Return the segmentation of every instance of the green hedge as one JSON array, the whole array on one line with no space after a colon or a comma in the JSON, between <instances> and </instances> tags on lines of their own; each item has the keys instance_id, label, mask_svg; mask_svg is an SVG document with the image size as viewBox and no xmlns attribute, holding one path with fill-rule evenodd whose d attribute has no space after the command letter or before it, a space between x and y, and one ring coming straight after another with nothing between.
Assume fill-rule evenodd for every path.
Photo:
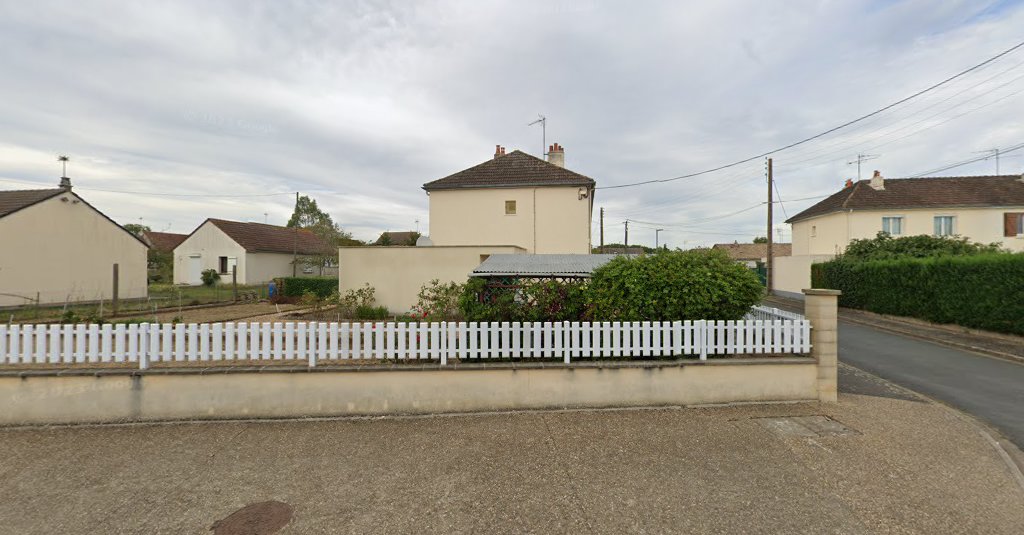
<instances>
[{"instance_id":1,"label":"green hedge","mask_svg":"<svg viewBox=\"0 0 1024 535\"><path fill-rule=\"evenodd\" d=\"M950 323L986 330L1024 335L1024 254L988 254L975 256L896 259L858 262L841 258L812 266L812 287L841 289L840 305L885 314L914 317L938 323Z\"/></svg>"},{"instance_id":2,"label":"green hedge","mask_svg":"<svg viewBox=\"0 0 1024 535\"><path fill-rule=\"evenodd\" d=\"M621 256L595 270L587 290L591 317L597 321L614 321L719 320L733 320L742 318L764 295L764 289L756 273L732 259L723 251L715 249L696 249L684 251L662 251L633 258Z\"/></svg>"},{"instance_id":3,"label":"green hedge","mask_svg":"<svg viewBox=\"0 0 1024 535\"><path fill-rule=\"evenodd\" d=\"M318 296L324 298L328 297L338 291L339 285L338 278L320 277L284 277L275 280L278 284L278 290L281 296L288 297L302 297L306 291L312 292Z\"/></svg>"}]
</instances>

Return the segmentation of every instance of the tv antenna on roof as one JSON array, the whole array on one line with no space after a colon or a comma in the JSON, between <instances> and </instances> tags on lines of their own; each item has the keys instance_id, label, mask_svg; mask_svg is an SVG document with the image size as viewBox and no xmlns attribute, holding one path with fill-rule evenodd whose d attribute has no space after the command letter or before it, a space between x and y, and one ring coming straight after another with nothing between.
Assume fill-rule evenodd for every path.
<instances>
[{"instance_id":1,"label":"tv antenna on roof","mask_svg":"<svg viewBox=\"0 0 1024 535\"><path fill-rule=\"evenodd\" d=\"M66 166L67 162L71 159L68 156L64 155L59 155L57 159L57 161L61 162L62 164L62 177L66 177Z\"/></svg>"},{"instance_id":2,"label":"tv antenna on roof","mask_svg":"<svg viewBox=\"0 0 1024 535\"><path fill-rule=\"evenodd\" d=\"M857 154L857 158L853 161L847 162L847 165L857 164L858 174L858 180L862 179L861 178L861 166L862 162L872 160L880 157L880 155L875 155Z\"/></svg>"},{"instance_id":3,"label":"tv antenna on roof","mask_svg":"<svg viewBox=\"0 0 1024 535\"><path fill-rule=\"evenodd\" d=\"M536 124L540 123L542 127L542 156L547 156L546 147L547 149L546 138L546 117L540 114L538 114L539 119L536 120L528 124L527 126L532 126Z\"/></svg>"}]
</instances>

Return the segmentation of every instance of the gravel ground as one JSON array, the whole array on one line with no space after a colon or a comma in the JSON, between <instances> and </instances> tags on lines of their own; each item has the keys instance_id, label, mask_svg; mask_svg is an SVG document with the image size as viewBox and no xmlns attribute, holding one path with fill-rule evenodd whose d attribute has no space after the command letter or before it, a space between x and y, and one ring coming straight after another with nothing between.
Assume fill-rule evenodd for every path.
<instances>
[{"instance_id":1,"label":"gravel ground","mask_svg":"<svg viewBox=\"0 0 1024 535\"><path fill-rule=\"evenodd\" d=\"M254 510L270 507L257 519L269 526L287 523L278 533L665 533L1018 533L1024 522L1024 494L1007 465L977 427L944 407L920 400L895 399L880 389L881 395L842 394L838 405L798 404L679 409L542 412L406 418L210 423L0 430L0 525L8 533L205 533L216 524L221 534ZM816 436L796 433L779 418L796 416L833 422L850 430L847 434Z\"/></svg>"}]
</instances>

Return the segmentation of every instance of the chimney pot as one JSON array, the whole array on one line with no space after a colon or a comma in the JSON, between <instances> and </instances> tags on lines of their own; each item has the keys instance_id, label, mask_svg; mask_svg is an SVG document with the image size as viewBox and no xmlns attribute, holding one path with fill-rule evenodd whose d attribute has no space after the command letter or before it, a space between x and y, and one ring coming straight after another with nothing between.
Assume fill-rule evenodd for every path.
<instances>
[{"instance_id":1,"label":"chimney pot","mask_svg":"<svg viewBox=\"0 0 1024 535\"><path fill-rule=\"evenodd\" d=\"M504 155L505 151L505 149L499 145L496 145L494 157L495 159L499 157L500 156Z\"/></svg>"},{"instance_id":2,"label":"chimney pot","mask_svg":"<svg viewBox=\"0 0 1024 535\"><path fill-rule=\"evenodd\" d=\"M884 178L879 170L875 170L869 184L873 189L878 190L884 190Z\"/></svg>"},{"instance_id":3,"label":"chimney pot","mask_svg":"<svg viewBox=\"0 0 1024 535\"><path fill-rule=\"evenodd\" d=\"M557 143L553 143L550 147L548 154L548 163L564 168L564 149Z\"/></svg>"}]
</instances>

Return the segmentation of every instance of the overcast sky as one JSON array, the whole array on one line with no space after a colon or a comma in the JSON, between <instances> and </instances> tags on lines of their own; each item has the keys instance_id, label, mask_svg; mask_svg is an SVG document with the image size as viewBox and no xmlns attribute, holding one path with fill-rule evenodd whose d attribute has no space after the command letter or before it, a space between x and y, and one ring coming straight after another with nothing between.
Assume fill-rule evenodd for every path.
<instances>
[{"instance_id":1,"label":"overcast sky","mask_svg":"<svg viewBox=\"0 0 1024 535\"><path fill-rule=\"evenodd\" d=\"M428 229L426 196L420 185L489 159L496 144L538 155L542 152L541 128L527 125L541 113L548 117L547 140L565 146L567 167L596 179L598 187L683 175L769 151L883 107L1024 41L1023 3L971 0L707 2L493 1L429 2L50 2L0 1L0 189L54 187L61 173L56 154L70 155L69 173L77 192L120 223L141 222L157 230L187 233L208 217L284 224L292 210L295 190L312 196L358 239L372 239L382 230ZM877 168L890 177L907 176L977 156L976 152L1024 143L1024 48L985 68L879 116L809 144L773 155L782 200L831 194L858 171L846 163L861 153L880 156L864 164L865 179ZM764 234L766 184L763 159L727 170L663 184L597 191L596 206L606 208L606 242L622 242L623 220L631 218L630 243L654 244L654 227L666 228L660 239L674 248L749 239ZM988 159L943 174L993 174L996 162ZM778 223L816 201L807 198L778 206ZM1000 158L1003 173L1022 172L1022 150Z\"/></svg>"}]
</instances>

